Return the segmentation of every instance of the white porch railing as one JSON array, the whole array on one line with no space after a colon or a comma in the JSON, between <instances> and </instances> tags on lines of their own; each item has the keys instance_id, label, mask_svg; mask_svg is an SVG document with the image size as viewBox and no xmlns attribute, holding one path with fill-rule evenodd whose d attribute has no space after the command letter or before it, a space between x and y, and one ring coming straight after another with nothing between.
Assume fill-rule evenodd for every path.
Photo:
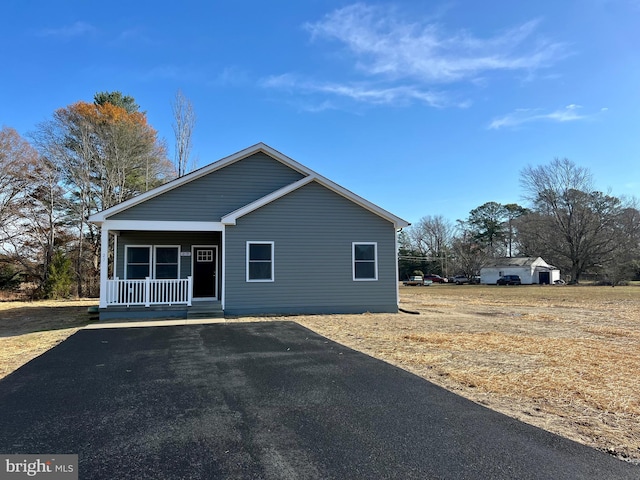
<instances>
[{"instance_id":1,"label":"white porch railing","mask_svg":"<svg viewBox=\"0 0 640 480\"><path fill-rule=\"evenodd\" d=\"M152 305L178 305L183 304L188 306L192 306L192 277L190 276L185 279L152 279L148 277L144 279L134 280L124 280L117 278L111 280L107 280L106 290L106 300L107 306L114 305L124 306L141 305L148 307Z\"/></svg>"}]
</instances>

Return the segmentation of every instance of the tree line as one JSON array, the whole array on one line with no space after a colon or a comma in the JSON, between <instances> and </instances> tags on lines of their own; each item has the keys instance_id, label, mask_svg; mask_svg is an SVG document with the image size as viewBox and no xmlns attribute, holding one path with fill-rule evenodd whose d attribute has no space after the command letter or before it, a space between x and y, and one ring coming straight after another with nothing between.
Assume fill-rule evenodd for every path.
<instances>
[{"instance_id":1,"label":"tree line","mask_svg":"<svg viewBox=\"0 0 640 480\"><path fill-rule=\"evenodd\" d=\"M29 284L31 297L98 296L99 285L100 229L86 220L90 215L110 207L186 173L192 166L189 161L195 116L191 102L179 91L172 105L174 117L175 151L173 162L168 157L166 144L150 124L134 98L118 92L99 92L94 97L93 102L80 101L55 111L50 118L37 125L27 140L11 127L3 126L0 130L0 290L11 290Z\"/></svg>"},{"instance_id":2,"label":"tree line","mask_svg":"<svg viewBox=\"0 0 640 480\"><path fill-rule=\"evenodd\" d=\"M515 203L503 204L491 201L471 210L467 218L454 223L439 215L423 217L418 223L399 233L400 277L405 278L417 270L444 275L462 274L470 277L479 274L480 269L488 259L519 256L538 257L559 268L564 277L571 283L578 283L587 276L612 285L640 277L640 212L635 199L625 199L595 189L592 172L567 159L555 159L547 165L525 167L520 173L520 184L523 194L524 206Z\"/></svg>"},{"instance_id":3,"label":"tree line","mask_svg":"<svg viewBox=\"0 0 640 480\"><path fill-rule=\"evenodd\" d=\"M179 90L172 104L175 151L173 161L169 159L166 145L133 98L118 92L97 92L92 102L80 101L57 110L24 139L15 129L5 126L0 129L0 290L11 290L27 284L33 297L97 296L99 285L100 230L86 220L90 215L110 207L186 173L195 166L191 154L195 114L191 103ZM591 172L567 159L556 159L547 165L526 168L519 174L525 204L488 202L470 211L468 218L454 222L437 215L424 217L416 224L402 231L399 236L400 276L405 278L417 270L449 276L455 274L476 275L489 257L539 256L561 269L570 282L577 283L586 275L595 275L614 284L640 276L640 212L634 200L621 198L596 190Z\"/></svg>"}]
</instances>

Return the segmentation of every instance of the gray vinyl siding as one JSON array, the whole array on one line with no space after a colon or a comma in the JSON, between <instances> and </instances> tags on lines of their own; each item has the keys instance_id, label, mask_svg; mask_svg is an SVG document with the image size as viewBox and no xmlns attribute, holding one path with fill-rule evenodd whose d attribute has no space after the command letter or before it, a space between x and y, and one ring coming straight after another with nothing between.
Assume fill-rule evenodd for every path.
<instances>
[{"instance_id":1,"label":"gray vinyl siding","mask_svg":"<svg viewBox=\"0 0 640 480\"><path fill-rule=\"evenodd\" d=\"M140 232L130 231L124 231L119 235L118 240L116 274L118 278L124 279L125 259L125 245L143 245L154 246L179 245L181 252L191 252L192 245L218 245L218 264L220 269L221 263L221 234L218 232L193 232L147 231ZM191 256L181 257L179 261L180 278L186 278L191 275Z\"/></svg>"},{"instance_id":2,"label":"gray vinyl siding","mask_svg":"<svg viewBox=\"0 0 640 480\"><path fill-rule=\"evenodd\" d=\"M226 292L225 311L226 315L310 313L397 312L397 299L395 229L393 224L318 184L313 182L239 219L236 226L226 227ZM261 283L246 282L246 241L274 241L275 282ZM378 281L353 281L352 242L377 242Z\"/></svg>"},{"instance_id":3,"label":"gray vinyl siding","mask_svg":"<svg viewBox=\"0 0 640 480\"><path fill-rule=\"evenodd\" d=\"M109 219L128 220L193 221L210 221L219 222L221 217L279 189L301 179L303 175L263 153L257 153L202 177L113 215Z\"/></svg>"}]
</instances>

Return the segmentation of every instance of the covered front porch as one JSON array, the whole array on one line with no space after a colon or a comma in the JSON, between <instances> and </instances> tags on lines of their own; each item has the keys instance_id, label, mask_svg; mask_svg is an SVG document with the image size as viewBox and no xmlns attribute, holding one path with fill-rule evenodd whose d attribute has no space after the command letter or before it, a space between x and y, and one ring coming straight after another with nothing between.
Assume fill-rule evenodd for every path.
<instances>
[{"instance_id":1,"label":"covered front porch","mask_svg":"<svg viewBox=\"0 0 640 480\"><path fill-rule=\"evenodd\" d=\"M105 221L102 225L101 284L100 293L100 320L122 319L191 318L195 315L202 315L198 318L221 317L224 310L223 252L224 242L224 226L218 223L200 222L164 222L122 221Z\"/></svg>"}]
</instances>

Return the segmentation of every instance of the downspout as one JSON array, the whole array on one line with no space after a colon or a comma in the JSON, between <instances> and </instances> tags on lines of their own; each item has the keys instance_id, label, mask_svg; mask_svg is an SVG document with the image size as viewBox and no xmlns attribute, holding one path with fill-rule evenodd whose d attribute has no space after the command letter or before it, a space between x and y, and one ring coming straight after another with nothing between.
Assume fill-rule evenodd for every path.
<instances>
[{"instance_id":1,"label":"downspout","mask_svg":"<svg viewBox=\"0 0 640 480\"><path fill-rule=\"evenodd\" d=\"M400 232L402 232L403 228L399 228L395 233L395 274L396 294L396 298L398 310L400 310L400 301L399 280L399 253L398 246L399 248L398 237Z\"/></svg>"},{"instance_id":2,"label":"downspout","mask_svg":"<svg viewBox=\"0 0 640 480\"><path fill-rule=\"evenodd\" d=\"M226 281L225 277L226 269L226 227L227 226L223 225L221 235L222 250L221 273L221 282L220 287L221 291L220 294L221 306L224 313L225 308L226 298Z\"/></svg>"},{"instance_id":3,"label":"downspout","mask_svg":"<svg viewBox=\"0 0 640 480\"><path fill-rule=\"evenodd\" d=\"M114 230L113 234L114 238L113 245L113 258L112 275L112 279L115 279L117 276L117 260L118 244L119 232Z\"/></svg>"}]
</instances>

